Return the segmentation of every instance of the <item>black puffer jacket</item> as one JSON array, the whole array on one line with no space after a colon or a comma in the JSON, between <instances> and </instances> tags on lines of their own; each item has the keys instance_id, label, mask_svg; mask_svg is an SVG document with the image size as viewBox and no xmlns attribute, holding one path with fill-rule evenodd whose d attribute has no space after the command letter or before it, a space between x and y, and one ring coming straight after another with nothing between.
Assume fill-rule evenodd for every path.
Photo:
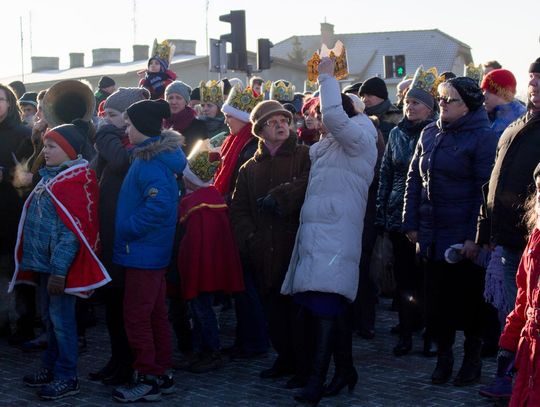
<instances>
[{"instance_id":1,"label":"black puffer jacket","mask_svg":"<svg viewBox=\"0 0 540 407\"><path fill-rule=\"evenodd\" d=\"M390 132L388 141L381 165L379 185L377 194L375 223L377 227L383 228L388 231L401 231L403 205L407 176L409 165L414 153L416 144L423 128L433 120L430 120L415 124L405 118Z\"/></svg>"}]
</instances>

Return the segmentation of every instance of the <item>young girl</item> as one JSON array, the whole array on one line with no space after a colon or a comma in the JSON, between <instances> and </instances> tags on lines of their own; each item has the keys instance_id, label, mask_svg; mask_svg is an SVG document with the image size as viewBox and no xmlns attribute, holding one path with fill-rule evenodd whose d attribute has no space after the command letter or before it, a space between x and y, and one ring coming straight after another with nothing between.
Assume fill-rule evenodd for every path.
<instances>
[{"instance_id":1,"label":"young girl","mask_svg":"<svg viewBox=\"0 0 540 407\"><path fill-rule=\"evenodd\" d=\"M518 291L514 308L507 318L505 327L499 342L500 349L498 359L498 378L505 377L513 358L517 372L512 392L510 407L527 406L531 407L540 405L540 381L535 373L540 363L539 353L540 345L539 337L540 333L540 286L539 282L540 274L540 217L540 163L535 169L533 175L536 187L536 192L531 198L527 218L527 223L531 232L528 243L523 253L516 277ZM510 378L505 379L511 382Z\"/></svg>"}]
</instances>

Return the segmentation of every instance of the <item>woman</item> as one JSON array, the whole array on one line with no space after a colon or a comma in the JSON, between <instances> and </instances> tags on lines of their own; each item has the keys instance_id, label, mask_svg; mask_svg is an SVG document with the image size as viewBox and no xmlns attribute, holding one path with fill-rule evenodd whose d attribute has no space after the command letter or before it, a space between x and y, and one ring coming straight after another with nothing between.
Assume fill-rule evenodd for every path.
<instances>
[{"instance_id":1,"label":"woman","mask_svg":"<svg viewBox=\"0 0 540 407\"><path fill-rule=\"evenodd\" d=\"M394 258L394 273L396 277L400 335L398 343L392 350L397 357L409 353L412 347L412 332L415 321L419 317L417 304L418 292L421 288L421 281L416 263L416 252L415 247L401 231L403 204L408 168L422 129L434 120L435 101L429 89L421 88L422 84L419 79L423 71L419 68L409 91L404 100L404 110L405 116L395 128L391 130L381 166L379 187L377 194L377 204L375 224L379 229L389 232L389 236L392 243Z\"/></svg>"},{"instance_id":2,"label":"woman","mask_svg":"<svg viewBox=\"0 0 540 407\"><path fill-rule=\"evenodd\" d=\"M206 127L202 121L197 119L195 111L189 106L191 92L191 88L182 81L174 81L165 88L165 99L169 104L171 112L170 118L165 119L163 125L164 129L172 129L181 133L185 139L185 144L181 147L187 157L197 141L208 138L208 132Z\"/></svg>"},{"instance_id":3,"label":"woman","mask_svg":"<svg viewBox=\"0 0 540 407\"><path fill-rule=\"evenodd\" d=\"M220 111L224 101L223 97L222 84L223 83L215 81L208 81L207 83L201 82L200 86L201 98L201 115L199 116L199 120L203 121L208 131L208 136L211 138L221 133L225 133L226 136L228 128L225 122L224 114Z\"/></svg>"},{"instance_id":4,"label":"woman","mask_svg":"<svg viewBox=\"0 0 540 407\"><path fill-rule=\"evenodd\" d=\"M102 289L105 305L106 321L111 347L111 357L105 366L98 371L89 374L90 380L100 380L107 385L117 385L126 383L132 376L131 364L133 359L124 328L123 310L124 286L124 269L112 262L115 229L116 210L119 192L130 165L130 155L129 151L132 147L127 137L124 113L130 105L138 101L147 99L151 96L146 88L120 88L104 101L104 121L97 131L96 138L96 146L98 153L93 163L99 182L101 199L99 205L101 252L99 257L111 276L112 282Z\"/></svg>"},{"instance_id":5,"label":"woman","mask_svg":"<svg viewBox=\"0 0 540 407\"><path fill-rule=\"evenodd\" d=\"M297 130L299 141L301 143L310 146L318 141L320 137L322 121L320 115L315 111L314 107L320 105L320 97L312 97L304 103L301 110L304 120L303 126L300 126Z\"/></svg>"},{"instance_id":6,"label":"woman","mask_svg":"<svg viewBox=\"0 0 540 407\"><path fill-rule=\"evenodd\" d=\"M494 160L497 139L491 130L487 113L483 105L484 97L477 83L470 78L456 77L438 86L439 95L440 119L426 127L421 134L409 169L406 189L402 229L413 245L418 245L420 254L426 261L426 289L427 327L431 330L438 345L437 364L431 378L434 384L445 383L450 379L454 363L452 350L456 329L463 326L465 336L463 364L454 381L455 386L463 386L476 382L480 377L482 363L480 358L482 325L484 273L483 269L473 263L478 253L478 247L475 243L477 215L482 201L482 185L488 181ZM463 243L462 253L466 260L453 264L445 262L445 252L452 244Z\"/></svg>"},{"instance_id":7,"label":"woman","mask_svg":"<svg viewBox=\"0 0 540 407\"><path fill-rule=\"evenodd\" d=\"M295 398L300 402L317 403L323 395L326 376L332 352L336 366L334 377L327 390L327 395L334 395L347 385L352 389L358 378L352 362L352 335L349 304L354 300L357 293L363 222L369 186L373 178L377 155L376 145L377 131L367 116L357 114L350 98L340 94L339 84L333 75L335 62L329 58L323 58L319 66L320 97L323 122L323 135L320 141L310 147L311 170L305 199L300 216L300 225L289 267L281 290L282 294L294 295L294 300L310 313L315 323L315 340L311 374L305 387Z\"/></svg>"}]
</instances>

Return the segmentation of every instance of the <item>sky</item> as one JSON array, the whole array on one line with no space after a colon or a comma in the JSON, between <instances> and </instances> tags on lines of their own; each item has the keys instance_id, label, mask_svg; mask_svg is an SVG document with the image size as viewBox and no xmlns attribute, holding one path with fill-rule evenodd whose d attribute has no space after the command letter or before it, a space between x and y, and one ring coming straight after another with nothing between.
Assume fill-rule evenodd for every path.
<instances>
[{"instance_id":1,"label":"sky","mask_svg":"<svg viewBox=\"0 0 540 407\"><path fill-rule=\"evenodd\" d=\"M22 73L22 62L27 73L31 70L30 56L60 56L60 69L68 68L70 52L84 52L86 65L91 64L91 49L96 48L121 48L121 62L131 61L133 43L151 45L155 37L159 40L169 38L197 40L197 55L207 55L207 38L218 38L222 34L229 33L230 24L219 21L219 15L228 14L230 10L246 10L247 48L256 52L257 38L269 38L274 44L294 35L316 35L320 33L320 23L325 21L334 25L335 34L350 33L427 29L438 29L469 45L476 64L495 59L514 73L518 81L518 93L524 94L526 90L529 64L540 56L540 3L536 0L514 0L504 2L504 6L494 1L455 0L446 2L385 0L379 1L351 0L298 0L292 1L270 0L95 0L87 1L69 0L20 0L1 3L2 21L0 25L0 78ZM21 18L23 39L23 58L21 58Z\"/></svg>"}]
</instances>

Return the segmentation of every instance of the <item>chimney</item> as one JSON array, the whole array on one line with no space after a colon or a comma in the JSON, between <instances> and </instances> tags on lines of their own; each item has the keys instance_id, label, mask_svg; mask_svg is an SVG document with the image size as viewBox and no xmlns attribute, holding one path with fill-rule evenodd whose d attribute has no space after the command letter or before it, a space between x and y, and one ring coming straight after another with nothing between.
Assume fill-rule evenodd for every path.
<instances>
[{"instance_id":1,"label":"chimney","mask_svg":"<svg viewBox=\"0 0 540 407\"><path fill-rule=\"evenodd\" d=\"M325 23L321 23L321 44L325 44L328 48L332 48L334 45L334 25L329 23L323 22Z\"/></svg>"},{"instance_id":2,"label":"chimney","mask_svg":"<svg viewBox=\"0 0 540 407\"><path fill-rule=\"evenodd\" d=\"M149 46L147 45L133 45L133 62L137 61L146 60L149 58Z\"/></svg>"},{"instance_id":3,"label":"chimney","mask_svg":"<svg viewBox=\"0 0 540 407\"><path fill-rule=\"evenodd\" d=\"M195 40L170 39L169 39L167 40L175 45L175 51L174 55L195 55L196 44Z\"/></svg>"},{"instance_id":4,"label":"chimney","mask_svg":"<svg viewBox=\"0 0 540 407\"><path fill-rule=\"evenodd\" d=\"M31 59L32 69L32 73L37 72L49 70L59 70L59 57L42 57L32 56Z\"/></svg>"},{"instance_id":5,"label":"chimney","mask_svg":"<svg viewBox=\"0 0 540 407\"><path fill-rule=\"evenodd\" d=\"M69 54L70 60L70 69L82 67L84 67L84 53L71 53Z\"/></svg>"},{"instance_id":6,"label":"chimney","mask_svg":"<svg viewBox=\"0 0 540 407\"><path fill-rule=\"evenodd\" d=\"M120 48L101 48L92 50L93 60L92 66L96 66L111 63L120 63Z\"/></svg>"}]
</instances>

